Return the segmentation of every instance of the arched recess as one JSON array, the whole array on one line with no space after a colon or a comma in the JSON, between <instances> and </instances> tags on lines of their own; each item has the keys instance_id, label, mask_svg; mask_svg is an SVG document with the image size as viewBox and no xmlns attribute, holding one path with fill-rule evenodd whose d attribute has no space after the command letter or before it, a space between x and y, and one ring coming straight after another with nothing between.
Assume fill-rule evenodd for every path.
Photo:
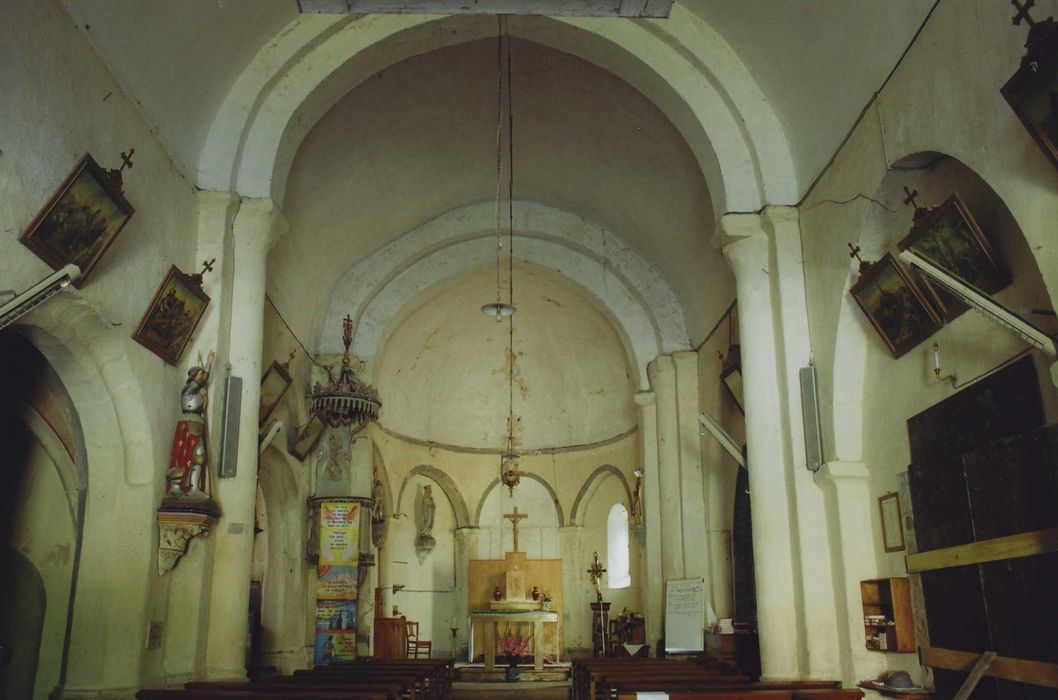
<instances>
[{"instance_id":1,"label":"arched recess","mask_svg":"<svg viewBox=\"0 0 1058 700\"><path fill-rule=\"evenodd\" d=\"M447 474L441 470L430 465L418 465L410 470L401 485L397 500L397 512L404 512L401 507L405 490L412 477L421 475L434 481L444 493L452 506L456 521L456 528L470 527L469 513L466 503L454 480Z\"/></svg>"},{"instance_id":2,"label":"arched recess","mask_svg":"<svg viewBox=\"0 0 1058 700\"><path fill-rule=\"evenodd\" d=\"M153 522L156 499L152 489L160 477L154 446L156 425L148 418L158 413L157 405L148 405L126 350L128 341L125 333L103 320L88 304L72 293L51 298L13 328L37 348L55 371L78 413L84 440L86 487L82 544L78 560L63 682L66 688L98 687L98 678L105 677L116 686L133 687L138 683L143 641L127 633L130 625L146 628L148 587L143 585L153 573L156 542L144 536L140 524ZM99 597L98 590L122 590L122 596ZM102 644L114 652L100 660L98 650Z\"/></svg>"},{"instance_id":3,"label":"arched recess","mask_svg":"<svg viewBox=\"0 0 1058 700\"><path fill-rule=\"evenodd\" d=\"M565 521L564 513L557 495L554 489L548 481L539 475L521 470L520 475L522 479L530 479L537 482L543 486L549 494L554 505L559 527L565 527ZM473 527L480 527L482 510L488 497L492 490L500 485L500 481L497 476L484 490L476 508Z\"/></svg>"},{"instance_id":4,"label":"arched recess","mask_svg":"<svg viewBox=\"0 0 1058 700\"><path fill-rule=\"evenodd\" d=\"M270 445L260 457L258 475L259 486L263 496L268 519L268 547L262 591L262 637L261 644L262 660L265 665L273 665L284 670L296 668L305 661L303 653L290 651L302 648L305 622L303 604L305 599L304 554L305 500L287 454Z\"/></svg>"},{"instance_id":5,"label":"arched recess","mask_svg":"<svg viewBox=\"0 0 1058 700\"><path fill-rule=\"evenodd\" d=\"M918 191L919 206L938 206L956 192L985 234L1013 283L992 296L1020 314L1024 309L1054 309L1035 256L1013 214L989 183L959 159L933 151L923 151L902 157L895 161L872 196L885 207L871 207L863 222L859 244L865 260L876 260L887 252L897 253L897 244L911 231L910 211L902 205L905 187ZM851 265L836 314L834 371L830 379L832 421L824 421L827 453L842 461L862 462L871 420L867 410L882 407L878 402L871 403L871 378L878 375L877 358L892 362L879 337L848 291L858 278L858 271ZM937 341L949 348L948 356L973 333L983 366L964 374L967 379L992 366L1015 350L1027 347L975 313L966 313L950 322L898 362L926 351L921 349ZM1055 324L1038 315L1029 319L1053 333Z\"/></svg>"},{"instance_id":6,"label":"arched recess","mask_svg":"<svg viewBox=\"0 0 1058 700\"><path fill-rule=\"evenodd\" d=\"M514 241L519 258L558 273L578 285L605 310L629 345L631 365L639 370L639 387L647 389L646 365L658 355L689 348L689 339L682 309L670 287L655 269L608 231L580 216L533 202L518 202L515 209L517 234ZM322 352L341 352L340 319L354 309L356 333L352 350L359 356L374 356L383 333L395 315L426 286L494 260L493 203L475 203L441 215L387 245L351 268L335 285L321 329L319 344Z\"/></svg>"},{"instance_id":7,"label":"arched recess","mask_svg":"<svg viewBox=\"0 0 1058 700\"><path fill-rule=\"evenodd\" d=\"M632 499L631 489L623 472L615 466L607 464L596 468L587 478L575 498L571 512L570 525L583 525L584 509L598 488L603 479L611 475L617 477L623 488L627 498L625 502L630 508Z\"/></svg>"},{"instance_id":8,"label":"arched recess","mask_svg":"<svg viewBox=\"0 0 1058 700\"><path fill-rule=\"evenodd\" d=\"M713 197L714 212L753 211L768 203L794 203L798 191L789 150L777 118L747 69L727 43L701 19L676 4L667 22L596 22L575 18L517 18L511 24L510 34L578 56L616 74L657 104L684 136L697 157ZM375 15L338 19L301 15L276 36L238 77L216 116L199 159L199 186L282 200L290 164L304 135L334 103L366 78L407 57L446 46L493 36L494 24L465 17L441 18L407 15Z\"/></svg>"}]
</instances>

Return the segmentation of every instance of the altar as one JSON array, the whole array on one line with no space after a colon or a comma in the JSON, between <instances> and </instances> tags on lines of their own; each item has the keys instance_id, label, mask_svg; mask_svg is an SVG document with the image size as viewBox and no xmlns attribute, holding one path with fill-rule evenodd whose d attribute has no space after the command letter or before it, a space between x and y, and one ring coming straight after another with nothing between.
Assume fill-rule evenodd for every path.
<instances>
[{"instance_id":1,"label":"altar","mask_svg":"<svg viewBox=\"0 0 1058 700\"><path fill-rule=\"evenodd\" d=\"M473 663L474 657L476 623L482 623L485 670L490 671L495 668L497 623L532 623L534 640L545 640L544 627L545 623L554 625L556 630L559 623L559 614L555 611L534 610L526 611L510 611L497 610L493 611L470 611L469 628L468 661ZM534 641L534 670L542 671L544 657L543 648L538 650Z\"/></svg>"},{"instance_id":2,"label":"altar","mask_svg":"<svg viewBox=\"0 0 1058 700\"><path fill-rule=\"evenodd\" d=\"M526 653L533 656L536 670L542 669L545 658L559 660L562 647L562 559L529 559L527 553L518 550L518 524L526 516L515 508L513 513L503 515L511 522L513 529L513 551L505 553L504 560L470 560L468 576L468 602L469 618L468 661L484 658L486 669L493 670L497 653L496 641L509 630L523 640L531 634L532 640ZM546 604L544 597L551 598Z\"/></svg>"}]
</instances>

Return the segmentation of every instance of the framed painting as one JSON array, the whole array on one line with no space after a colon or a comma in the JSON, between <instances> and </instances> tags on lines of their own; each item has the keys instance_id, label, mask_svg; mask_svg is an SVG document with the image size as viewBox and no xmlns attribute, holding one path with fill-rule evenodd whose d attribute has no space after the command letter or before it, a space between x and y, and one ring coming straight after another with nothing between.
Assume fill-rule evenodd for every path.
<instances>
[{"instance_id":1,"label":"framed painting","mask_svg":"<svg viewBox=\"0 0 1058 700\"><path fill-rule=\"evenodd\" d=\"M73 283L80 288L84 284L93 268L135 212L120 190L112 186L107 174L87 153L54 194L18 240L57 271L70 262L81 269L81 278Z\"/></svg>"},{"instance_id":2,"label":"framed painting","mask_svg":"<svg viewBox=\"0 0 1058 700\"><path fill-rule=\"evenodd\" d=\"M1058 34L1053 34L1036 45L1031 46L1020 67L1001 89L1001 93L1030 134L1054 166L1058 168Z\"/></svg>"},{"instance_id":3,"label":"framed painting","mask_svg":"<svg viewBox=\"0 0 1058 700\"><path fill-rule=\"evenodd\" d=\"M299 461L304 461L314 449L318 443L324 431L325 425L318 415L313 415L309 422L299 431L293 444L290 449L290 453Z\"/></svg>"},{"instance_id":4,"label":"framed painting","mask_svg":"<svg viewBox=\"0 0 1058 700\"><path fill-rule=\"evenodd\" d=\"M884 549L887 553L905 550L902 519L898 496L896 491L879 497L879 505L882 528L883 544Z\"/></svg>"},{"instance_id":5,"label":"framed painting","mask_svg":"<svg viewBox=\"0 0 1058 700\"><path fill-rule=\"evenodd\" d=\"M989 294L999 291L1010 283L1010 277L1001 267L989 241L957 194L954 194L921 220L897 246L902 250L910 249L929 262L952 275ZM945 321L950 321L965 311L968 307L948 292L934 284L924 276L915 274Z\"/></svg>"},{"instance_id":6,"label":"framed painting","mask_svg":"<svg viewBox=\"0 0 1058 700\"><path fill-rule=\"evenodd\" d=\"M894 357L897 359L941 327L941 320L924 295L914 284L908 272L892 255L888 253L863 272L850 292Z\"/></svg>"},{"instance_id":7,"label":"framed painting","mask_svg":"<svg viewBox=\"0 0 1058 700\"><path fill-rule=\"evenodd\" d=\"M259 428L264 425L282 399L292 383L292 379L286 366L273 361L261 380L259 412Z\"/></svg>"},{"instance_id":8,"label":"framed painting","mask_svg":"<svg viewBox=\"0 0 1058 700\"><path fill-rule=\"evenodd\" d=\"M201 290L201 277L186 274L172 265L143 316L133 336L135 340L172 365L177 365L184 350L211 299Z\"/></svg>"}]
</instances>

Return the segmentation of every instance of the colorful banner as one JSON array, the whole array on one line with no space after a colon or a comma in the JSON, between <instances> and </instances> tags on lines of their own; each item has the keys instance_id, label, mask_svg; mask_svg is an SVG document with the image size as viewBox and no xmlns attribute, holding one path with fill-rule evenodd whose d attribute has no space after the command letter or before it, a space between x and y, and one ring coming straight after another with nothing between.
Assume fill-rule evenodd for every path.
<instances>
[{"instance_id":1,"label":"colorful banner","mask_svg":"<svg viewBox=\"0 0 1058 700\"><path fill-rule=\"evenodd\" d=\"M355 501L335 499L320 501L319 548L315 649L315 663L321 665L356 660L356 627L358 563L359 555L361 504Z\"/></svg>"}]
</instances>

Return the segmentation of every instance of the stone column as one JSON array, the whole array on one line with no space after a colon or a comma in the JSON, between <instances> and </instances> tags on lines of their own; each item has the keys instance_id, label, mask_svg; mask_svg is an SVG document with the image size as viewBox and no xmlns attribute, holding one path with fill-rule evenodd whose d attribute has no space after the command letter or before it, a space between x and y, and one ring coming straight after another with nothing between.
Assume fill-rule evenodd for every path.
<instances>
[{"instance_id":1,"label":"stone column","mask_svg":"<svg viewBox=\"0 0 1058 700\"><path fill-rule=\"evenodd\" d=\"M661 535L661 559L663 580L684 578L685 567L683 545L683 514L681 506L680 455L675 364L671 355L661 355L649 364L648 369L651 385L656 395L657 448Z\"/></svg>"},{"instance_id":2,"label":"stone column","mask_svg":"<svg viewBox=\"0 0 1058 700\"><path fill-rule=\"evenodd\" d=\"M825 464L815 475L815 480L827 493L826 506L831 522L838 524L832 531L833 546L831 553L834 568L840 572L835 593L838 623L837 634L841 677L844 684L851 687L858 679L878 677L886 668L885 655L868 651L863 642L864 633L859 581L876 576L875 544L872 540L870 524L877 516L870 490L868 469L863 463L831 461Z\"/></svg>"},{"instance_id":3,"label":"stone column","mask_svg":"<svg viewBox=\"0 0 1058 700\"><path fill-rule=\"evenodd\" d=\"M795 551L797 538L794 512L790 451L784 441L782 427L787 416L783 399L785 391L777 362L782 352L776 337L777 313L771 289L773 267L762 216L757 214L727 214L721 220L723 252L735 273L739 311L741 356L744 391L748 464L752 502L753 545L756 575L758 622L763 679L801 678L805 632L799 611L803 609L803 596L799 584L800 564Z\"/></svg>"},{"instance_id":4,"label":"stone column","mask_svg":"<svg viewBox=\"0 0 1058 700\"><path fill-rule=\"evenodd\" d=\"M560 549L562 560L564 606L562 617L563 636L566 647L582 648L591 646L590 610L589 603L594 600L593 591L587 580L588 565L585 561L584 552L584 527L574 524L559 528Z\"/></svg>"},{"instance_id":5,"label":"stone column","mask_svg":"<svg viewBox=\"0 0 1058 700\"><path fill-rule=\"evenodd\" d=\"M469 560L478 558L479 543L482 532L481 528L473 527L458 527L454 530L455 564L455 608L451 614L458 619L460 629L458 647L463 650L469 638L468 618L469 610Z\"/></svg>"},{"instance_id":6,"label":"stone column","mask_svg":"<svg viewBox=\"0 0 1058 700\"><path fill-rule=\"evenodd\" d=\"M246 679L245 654L257 476L257 441L267 254L272 244L286 229L286 222L275 202L269 199L244 199L233 221L234 275L231 288L228 364L232 375L243 379L239 421L238 452L235 477L214 480L214 497L220 506L223 515L214 529L215 546L206 650L206 676L210 679ZM223 381L223 374L218 372L217 381Z\"/></svg>"},{"instance_id":7,"label":"stone column","mask_svg":"<svg viewBox=\"0 0 1058 700\"><path fill-rule=\"evenodd\" d=\"M675 370L676 408L676 425L678 433L680 500L682 527L681 537L685 578L700 577L705 579L706 601L712 600L711 578L708 574L709 545L703 489L702 459L700 433L702 429L698 421L699 404L698 358L696 352L674 352L672 356Z\"/></svg>"},{"instance_id":8,"label":"stone column","mask_svg":"<svg viewBox=\"0 0 1058 700\"><path fill-rule=\"evenodd\" d=\"M659 476L656 398L654 392L639 392L634 397L637 405L640 440L641 466L643 470L643 505L645 521L646 539L642 559L643 597L647 639L649 644L656 645L661 635L663 616L662 600L663 596L662 560L661 495Z\"/></svg>"}]
</instances>

